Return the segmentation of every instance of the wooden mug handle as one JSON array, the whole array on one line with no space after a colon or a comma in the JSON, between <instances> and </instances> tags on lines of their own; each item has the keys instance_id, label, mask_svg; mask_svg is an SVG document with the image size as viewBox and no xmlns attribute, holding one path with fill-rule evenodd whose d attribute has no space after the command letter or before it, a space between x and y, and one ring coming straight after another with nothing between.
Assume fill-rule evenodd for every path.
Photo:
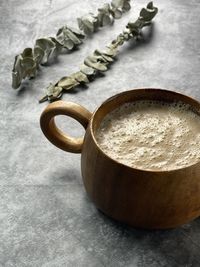
<instances>
[{"instance_id":1,"label":"wooden mug handle","mask_svg":"<svg viewBox=\"0 0 200 267\"><path fill-rule=\"evenodd\" d=\"M76 153L80 153L82 149L83 143L83 138L74 138L69 136L63 132L59 129L57 127L55 123L54 117L58 115L65 115L73 118L79 122L86 129L88 125L90 119L92 115L92 113L90 112L82 106L71 102L60 101L56 101L56 102L49 104L42 113L40 119L40 125L43 132L47 139L56 146L61 149L68 152Z\"/></svg>"}]
</instances>

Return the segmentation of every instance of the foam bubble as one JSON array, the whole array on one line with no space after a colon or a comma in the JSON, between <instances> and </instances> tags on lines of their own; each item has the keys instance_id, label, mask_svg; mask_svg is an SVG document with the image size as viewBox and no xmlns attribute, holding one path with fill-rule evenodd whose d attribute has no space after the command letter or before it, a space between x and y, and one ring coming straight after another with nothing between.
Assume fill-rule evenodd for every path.
<instances>
[{"instance_id":1,"label":"foam bubble","mask_svg":"<svg viewBox=\"0 0 200 267\"><path fill-rule=\"evenodd\" d=\"M96 138L99 144L106 154L126 165L138 168L147 169L154 169L165 170L174 169L178 167L185 167L199 161L200 157L200 118L197 114L193 112L190 106L182 102L168 103L164 102L143 100L132 103L127 103L123 105L106 115L96 133Z\"/></svg>"}]
</instances>

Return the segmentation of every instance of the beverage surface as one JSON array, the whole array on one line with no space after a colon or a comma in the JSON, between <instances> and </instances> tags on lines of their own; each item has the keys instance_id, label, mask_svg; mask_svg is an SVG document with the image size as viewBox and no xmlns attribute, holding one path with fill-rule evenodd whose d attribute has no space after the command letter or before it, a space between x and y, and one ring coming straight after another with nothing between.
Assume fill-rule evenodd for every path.
<instances>
[{"instance_id":1,"label":"beverage surface","mask_svg":"<svg viewBox=\"0 0 200 267\"><path fill-rule=\"evenodd\" d=\"M181 102L168 103L159 101L142 100L130 103L125 103L105 116L95 134L97 141L101 148L107 155L123 164L136 168L148 170L170 170L185 167L194 164L200 160L200 116L193 112L190 106Z\"/></svg>"}]
</instances>

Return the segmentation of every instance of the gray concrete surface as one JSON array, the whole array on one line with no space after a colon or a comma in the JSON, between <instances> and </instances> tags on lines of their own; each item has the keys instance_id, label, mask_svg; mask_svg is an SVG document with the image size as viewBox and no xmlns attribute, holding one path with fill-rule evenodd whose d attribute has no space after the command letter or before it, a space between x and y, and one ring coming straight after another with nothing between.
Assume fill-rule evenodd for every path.
<instances>
[{"instance_id":1,"label":"gray concrete surface","mask_svg":"<svg viewBox=\"0 0 200 267\"><path fill-rule=\"evenodd\" d=\"M41 67L38 77L34 80L24 82L22 88L16 91L11 89L11 72L14 56L28 46L33 46L34 40L40 37L54 34L58 28L66 23L76 26L76 17L85 14L88 10L95 11L103 2L88 0L83 1L69 0L17 0L1 0L0 5L0 108L1 112L0 121L0 266L12 267L39 266L52 267L69 266L80 267L85 266L162 267L173 267L177 266L186 267L200 267L200 218L177 229L164 231L148 231L134 229L113 221L98 212L86 195L81 178L80 167L80 155L65 153L52 145L44 138L39 126L39 117L47 103L39 105L37 101L42 94L43 88L53 81L76 70L78 66L86 56L96 48L102 48L116 36L126 24L129 19L136 18L141 7L147 3L143 0L132 2L132 10L113 25L105 28L88 40L74 53L60 55L57 60L47 67ZM196 0L174 0L164 1L158 0L154 2L159 8L159 12L150 34L146 35L145 40L137 44L131 42L122 48L117 60L106 74L92 82L86 90L77 90L73 93L64 95L63 99L73 101L81 104L92 111L108 97L125 90L140 87L157 87L171 89L193 96L200 100L199 90L200 48L200 2ZM57 120L61 127L72 134L78 135L85 133L78 124L71 120L61 117Z\"/></svg>"}]
</instances>

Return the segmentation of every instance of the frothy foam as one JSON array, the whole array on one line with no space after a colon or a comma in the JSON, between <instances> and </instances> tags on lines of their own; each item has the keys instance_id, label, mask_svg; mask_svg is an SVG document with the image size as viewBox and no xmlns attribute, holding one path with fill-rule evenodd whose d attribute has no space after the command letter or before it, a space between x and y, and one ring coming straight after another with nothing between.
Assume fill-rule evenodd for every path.
<instances>
[{"instance_id":1,"label":"frothy foam","mask_svg":"<svg viewBox=\"0 0 200 267\"><path fill-rule=\"evenodd\" d=\"M193 112L190 106L181 102L168 103L164 102L144 100L124 104L118 108L106 115L102 121L99 128L96 133L97 142L105 153L112 158L126 165L140 169L155 170L170 170L188 166L200 161L200 116Z\"/></svg>"}]
</instances>

